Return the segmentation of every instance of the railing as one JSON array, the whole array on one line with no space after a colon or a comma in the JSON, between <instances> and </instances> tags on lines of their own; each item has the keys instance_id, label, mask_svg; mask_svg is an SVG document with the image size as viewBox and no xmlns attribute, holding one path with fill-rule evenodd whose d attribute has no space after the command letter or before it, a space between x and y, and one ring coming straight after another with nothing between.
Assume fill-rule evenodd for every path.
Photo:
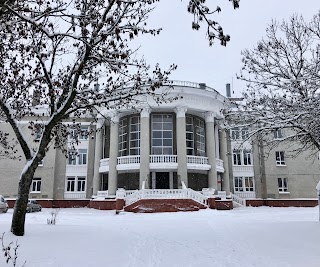
<instances>
[{"instance_id":1,"label":"railing","mask_svg":"<svg viewBox=\"0 0 320 267\"><path fill-rule=\"evenodd\" d=\"M233 172L236 173L243 173L252 174L253 176L254 172L254 168L253 165L233 165Z\"/></svg>"},{"instance_id":2,"label":"railing","mask_svg":"<svg viewBox=\"0 0 320 267\"><path fill-rule=\"evenodd\" d=\"M174 80L170 81L166 84L169 85L178 86L189 87L201 89L204 89L210 91L217 92L216 90L206 85L205 84L205 88L202 88L199 83L194 82L184 81L183 81Z\"/></svg>"},{"instance_id":3,"label":"railing","mask_svg":"<svg viewBox=\"0 0 320 267\"><path fill-rule=\"evenodd\" d=\"M233 201L243 206L246 206L246 200L236 195L231 193L231 197Z\"/></svg>"},{"instance_id":4,"label":"railing","mask_svg":"<svg viewBox=\"0 0 320 267\"><path fill-rule=\"evenodd\" d=\"M177 155L150 155L150 163L177 163Z\"/></svg>"},{"instance_id":5,"label":"railing","mask_svg":"<svg viewBox=\"0 0 320 267\"><path fill-rule=\"evenodd\" d=\"M218 191L218 197L222 198L220 199L222 200L226 200L226 191Z\"/></svg>"},{"instance_id":6,"label":"railing","mask_svg":"<svg viewBox=\"0 0 320 267\"><path fill-rule=\"evenodd\" d=\"M97 197L103 198L108 197L108 191L107 190L105 191L97 191Z\"/></svg>"},{"instance_id":7,"label":"railing","mask_svg":"<svg viewBox=\"0 0 320 267\"><path fill-rule=\"evenodd\" d=\"M123 164L139 164L140 162L140 155L133 155L129 156L125 156L119 157L117 159L117 163L118 165Z\"/></svg>"},{"instance_id":8,"label":"railing","mask_svg":"<svg viewBox=\"0 0 320 267\"><path fill-rule=\"evenodd\" d=\"M255 199L256 197L256 193L254 192L235 192L234 194L241 198L246 199Z\"/></svg>"},{"instance_id":9,"label":"railing","mask_svg":"<svg viewBox=\"0 0 320 267\"><path fill-rule=\"evenodd\" d=\"M101 159L100 162L100 166L109 166L109 158L103 158L105 159Z\"/></svg>"},{"instance_id":10,"label":"railing","mask_svg":"<svg viewBox=\"0 0 320 267\"><path fill-rule=\"evenodd\" d=\"M86 199L86 192L64 192L64 199Z\"/></svg>"},{"instance_id":11,"label":"railing","mask_svg":"<svg viewBox=\"0 0 320 267\"><path fill-rule=\"evenodd\" d=\"M208 157L198 156L187 156L187 163L192 164L208 164Z\"/></svg>"},{"instance_id":12,"label":"railing","mask_svg":"<svg viewBox=\"0 0 320 267\"><path fill-rule=\"evenodd\" d=\"M137 192L139 190L126 190L125 193L125 197L127 197Z\"/></svg>"},{"instance_id":13,"label":"railing","mask_svg":"<svg viewBox=\"0 0 320 267\"><path fill-rule=\"evenodd\" d=\"M203 195L202 194L191 189L143 189L145 190L141 190L137 191L130 195L126 197L126 206L127 206L141 199L191 199L203 205L207 205L207 198Z\"/></svg>"},{"instance_id":14,"label":"railing","mask_svg":"<svg viewBox=\"0 0 320 267\"><path fill-rule=\"evenodd\" d=\"M222 160L218 158L216 158L216 166L219 167L224 168L223 160Z\"/></svg>"}]
</instances>

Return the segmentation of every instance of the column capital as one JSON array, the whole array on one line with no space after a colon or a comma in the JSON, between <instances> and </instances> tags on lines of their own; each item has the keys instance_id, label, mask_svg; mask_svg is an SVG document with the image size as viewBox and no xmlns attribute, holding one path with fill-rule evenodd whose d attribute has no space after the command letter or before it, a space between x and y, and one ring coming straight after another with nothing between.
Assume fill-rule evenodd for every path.
<instances>
[{"instance_id":1,"label":"column capital","mask_svg":"<svg viewBox=\"0 0 320 267\"><path fill-rule=\"evenodd\" d=\"M205 115L205 119L206 123L210 122L214 122L215 121L216 113L214 112L206 112Z\"/></svg>"},{"instance_id":2,"label":"column capital","mask_svg":"<svg viewBox=\"0 0 320 267\"><path fill-rule=\"evenodd\" d=\"M142 107L140 112L140 116L143 117L148 118L150 117L151 109L150 107Z\"/></svg>"},{"instance_id":3,"label":"column capital","mask_svg":"<svg viewBox=\"0 0 320 267\"><path fill-rule=\"evenodd\" d=\"M177 117L185 117L185 114L187 110L187 107L183 106L179 106L174 109L174 110L176 114Z\"/></svg>"},{"instance_id":4,"label":"column capital","mask_svg":"<svg viewBox=\"0 0 320 267\"><path fill-rule=\"evenodd\" d=\"M119 121L119 112L117 111L111 111L108 113L108 117L110 117L111 122L114 123L118 123Z\"/></svg>"},{"instance_id":5,"label":"column capital","mask_svg":"<svg viewBox=\"0 0 320 267\"><path fill-rule=\"evenodd\" d=\"M103 118L98 118L96 124L96 129L98 129L102 128L105 122L105 119Z\"/></svg>"}]
</instances>

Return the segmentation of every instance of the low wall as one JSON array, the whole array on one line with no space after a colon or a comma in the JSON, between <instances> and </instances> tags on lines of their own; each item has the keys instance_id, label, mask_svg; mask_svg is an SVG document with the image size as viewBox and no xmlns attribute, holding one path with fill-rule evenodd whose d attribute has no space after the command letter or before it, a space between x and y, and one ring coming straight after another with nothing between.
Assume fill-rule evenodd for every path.
<instances>
[{"instance_id":1,"label":"low wall","mask_svg":"<svg viewBox=\"0 0 320 267\"><path fill-rule=\"evenodd\" d=\"M64 200L40 199L36 199L37 203L39 203L42 207L43 208L72 208L85 207L89 207L90 200ZM9 208L13 208L15 203L15 200L7 200L7 201Z\"/></svg>"},{"instance_id":2,"label":"low wall","mask_svg":"<svg viewBox=\"0 0 320 267\"><path fill-rule=\"evenodd\" d=\"M279 207L314 207L318 205L318 200L316 199L250 199L246 200L246 206L258 207L260 206Z\"/></svg>"},{"instance_id":3,"label":"low wall","mask_svg":"<svg viewBox=\"0 0 320 267\"><path fill-rule=\"evenodd\" d=\"M116 200L114 199L110 200L91 200L89 206L91 208L102 210L115 210L116 208Z\"/></svg>"}]
</instances>

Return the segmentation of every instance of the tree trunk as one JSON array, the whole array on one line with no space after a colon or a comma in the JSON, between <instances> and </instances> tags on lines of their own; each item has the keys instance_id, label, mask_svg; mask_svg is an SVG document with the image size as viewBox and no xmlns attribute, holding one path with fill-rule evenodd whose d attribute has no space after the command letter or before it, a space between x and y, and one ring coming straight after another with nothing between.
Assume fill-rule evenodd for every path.
<instances>
[{"instance_id":1,"label":"tree trunk","mask_svg":"<svg viewBox=\"0 0 320 267\"><path fill-rule=\"evenodd\" d=\"M17 236L23 236L25 231L25 221L26 211L31 183L33 178L36 167L33 166L36 164L32 164L21 174L21 178L19 184L18 195L15 204L14 211L12 219L11 230L12 233Z\"/></svg>"}]
</instances>

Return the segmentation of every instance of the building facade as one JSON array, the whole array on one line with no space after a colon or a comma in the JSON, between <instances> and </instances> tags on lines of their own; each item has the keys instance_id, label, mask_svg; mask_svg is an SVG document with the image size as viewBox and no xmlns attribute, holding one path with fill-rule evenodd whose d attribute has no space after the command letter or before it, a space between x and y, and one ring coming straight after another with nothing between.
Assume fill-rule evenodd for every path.
<instances>
[{"instance_id":1,"label":"building facade","mask_svg":"<svg viewBox=\"0 0 320 267\"><path fill-rule=\"evenodd\" d=\"M78 136L80 142L67 158L58 150L50 149L42 163L38 168L31 186L30 192L31 198L70 199L89 199L101 192L106 192L109 197L115 196L117 189L135 190L143 188L156 189L176 189L186 187L199 191L205 188L213 188L230 192L226 131L221 127L223 120L223 111L226 99L221 94L204 84L185 82L173 82L174 89L170 95L179 95L179 100L159 105L152 99L146 98L134 109L110 110L100 110L101 115L97 123L92 123L89 117L80 119L82 132L91 127L98 129L92 137L85 134ZM3 158L0 165L1 178L6 186L0 189L1 193L6 197L15 197L20 173L23 167L23 161L14 161ZM36 140L28 129L26 120L25 134L30 136L30 143L36 146ZM13 133L8 124L1 122L1 129ZM69 139L76 133L71 128Z\"/></svg>"},{"instance_id":2,"label":"building facade","mask_svg":"<svg viewBox=\"0 0 320 267\"><path fill-rule=\"evenodd\" d=\"M128 191L142 189L169 189L190 188L196 191L201 191L206 188L213 188L219 191L226 191L227 196L231 193L243 199L255 199L316 198L315 187L320 178L319 162L308 157L309 153L305 152L294 158L287 157L286 148L280 145L266 152L266 148L261 144L247 140L248 128L236 128L227 132L223 126L224 122L223 110L229 100L215 90L203 84L176 81L172 84L174 88L170 95L179 95L179 100L158 105L153 99L146 97L135 109L100 110L98 122L94 122L90 116L77 119L81 126L81 134L71 128L66 147L75 135L78 135L79 142L74 151L70 149L68 158L59 150L49 148L46 156L37 169L30 190L30 198L64 200L91 199L98 195L113 198L118 188L123 188ZM24 166L24 161L0 159L0 194L7 198L16 198L20 173ZM20 124L31 146L37 147L37 136L28 129L28 118ZM9 124L2 122L0 130L13 136L13 132ZM91 128L95 129L94 134L86 134Z\"/></svg>"}]
</instances>

